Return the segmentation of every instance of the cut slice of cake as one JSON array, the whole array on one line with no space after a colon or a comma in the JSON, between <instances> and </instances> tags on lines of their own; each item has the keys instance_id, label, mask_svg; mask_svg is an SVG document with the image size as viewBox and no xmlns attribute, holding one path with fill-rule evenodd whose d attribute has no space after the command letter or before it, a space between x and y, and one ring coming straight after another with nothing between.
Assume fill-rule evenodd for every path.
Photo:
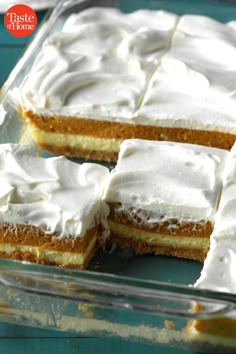
<instances>
[{"instance_id":1,"label":"cut slice of cake","mask_svg":"<svg viewBox=\"0 0 236 354\"><path fill-rule=\"evenodd\" d=\"M96 248L100 237L102 237L102 225L106 208L101 205L101 197L106 179L109 174L108 169L100 165L88 163L80 165L72 162L63 157L49 158L36 157L34 150L29 147L11 144L1 144L0 149L0 257L22 260L46 264L53 264L66 267L85 268Z\"/></svg>"},{"instance_id":2,"label":"cut slice of cake","mask_svg":"<svg viewBox=\"0 0 236 354\"><path fill-rule=\"evenodd\" d=\"M18 96L23 115L29 122L31 132L39 146L54 153L100 160L116 161L120 144L124 139L136 138L143 139L176 141L230 149L235 141L236 133L236 40L235 23L223 24L215 20L204 16L188 15L179 17L175 14L162 11L141 10L126 14L116 9L95 7L70 15L65 22L61 32L55 33L47 38L29 73L13 96Z\"/></svg>"},{"instance_id":3,"label":"cut slice of cake","mask_svg":"<svg viewBox=\"0 0 236 354\"><path fill-rule=\"evenodd\" d=\"M122 246L131 248L140 254L150 253L188 258L203 261L208 251L210 243L210 236L213 230L215 219L215 214L220 196L222 185L222 175L226 158L229 153L225 150L196 145L166 142L158 142L135 139L127 140L122 143L117 165L112 172L109 184L105 193L105 199L111 209L108 219L111 232L111 240Z\"/></svg>"},{"instance_id":4,"label":"cut slice of cake","mask_svg":"<svg viewBox=\"0 0 236 354\"><path fill-rule=\"evenodd\" d=\"M236 163L236 145L234 145L229 155L226 165L223 181L223 188L218 211L216 215L216 220L214 230L212 235L210 248L201 273L200 277L195 284L196 288L206 289L216 291L227 293L236 294L236 279L235 275L236 253ZM202 320L197 320L189 322L188 331L193 335L193 339L197 340L203 337L205 340L214 344L218 343L227 346L236 346L236 311L234 310L221 317Z\"/></svg>"},{"instance_id":5,"label":"cut slice of cake","mask_svg":"<svg viewBox=\"0 0 236 354\"><path fill-rule=\"evenodd\" d=\"M236 143L229 153L225 166L223 180L223 186L218 211L217 211L215 224L211 239L212 240L210 249L199 279L196 282L195 286L199 288L207 288L211 290L227 292L236 294L236 278L234 272L234 264L236 264L236 220L235 216L236 212Z\"/></svg>"}]
</instances>

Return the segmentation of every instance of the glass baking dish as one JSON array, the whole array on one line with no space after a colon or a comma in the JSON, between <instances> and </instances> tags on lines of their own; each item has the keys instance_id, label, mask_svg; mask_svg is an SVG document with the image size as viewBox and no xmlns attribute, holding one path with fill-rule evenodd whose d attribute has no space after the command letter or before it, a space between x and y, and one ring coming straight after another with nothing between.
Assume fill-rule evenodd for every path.
<instances>
[{"instance_id":1,"label":"glass baking dish","mask_svg":"<svg viewBox=\"0 0 236 354\"><path fill-rule=\"evenodd\" d=\"M0 320L14 323L65 331L87 335L114 336L145 343L156 348L160 345L182 348L191 352L199 351L208 353L212 351L222 353L222 348L204 340L196 340L185 330L190 320L198 319L205 320L225 316L235 316L236 296L229 294L196 289L192 286L199 276L203 264L192 261L160 256L137 256L128 250L113 248L108 252L99 250L86 271L76 271L15 261L0 260ZM68 15L92 6L106 6L119 8L126 13L142 8L161 9L177 13L205 14L223 22L232 20L236 9L236 3L199 0L184 1L168 0L164 1L154 0L147 1L107 0L94 1L90 0L65 0L59 2L55 9L47 13L37 33L2 88L2 99L0 107L0 143L13 142L28 143L33 144L23 121L18 118L21 113L17 111L12 101L11 91L18 86L29 71L45 39L61 28ZM196 313L191 310L194 303L201 303L202 311ZM227 351L235 354L235 348ZM48 153L40 151L45 157Z\"/></svg>"}]
</instances>

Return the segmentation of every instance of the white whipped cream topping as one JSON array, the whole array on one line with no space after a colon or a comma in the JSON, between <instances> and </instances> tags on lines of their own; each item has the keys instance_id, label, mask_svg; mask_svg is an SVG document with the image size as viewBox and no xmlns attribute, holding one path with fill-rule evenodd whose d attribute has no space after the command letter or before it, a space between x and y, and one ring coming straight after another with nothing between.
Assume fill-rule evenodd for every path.
<instances>
[{"instance_id":1,"label":"white whipped cream topping","mask_svg":"<svg viewBox=\"0 0 236 354\"><path fill-rule=\"evenodd\" d=\"M236 210L236 146L235 144L230 153L227 161L223 183L223 188L218 211L216 217L216 221L214 230L211 236L211 242L209 251L202 270L200 278L196 282L195 286L201 288L207 288L212 290L236 293L236 279L235 275L236 263L236 216L235 218Z\"/></svg>"},{"instance_id":2,"label":"white whipped cream topping","mask_svg":"<svg viewBox=\"0 0 236 354\"><path fill-rule=\"evenodd\" d=\"M203 16L186 15L181 17L174 33L171 47L151 79L141 107L138 113L140 125L143 120L150 125L155 124L163 126L222 131L236 133L236 31L232 23L224 24Z\"/></svg>"},{"instance_id":3,"label":"white whipped cream topping","mask_svg":"<svg viewBox=\"0 0 236 354\"><path fill-rule=\"evenodd\" d=\"M194 286L198 288L207 289L217 291L232 293L236 294L236 281L235 277L236 259L236 240L224 238L220 240L215 239L212 234L211 238L210 249L207 255L200 277L197 281Z\"/></svg>"},{"instance_id":4,"label":"white whipped cream topping","mask_svg":"<svg viewBox=\"0 0 236 354\"><path fill-rule=\"evenodd\" d=\"M69 16L63 27L62 32L54 34L46 41L31 71L24 81L19 91L20 100L25 108L46 115L57 113L64 116L76 116L100 119L110 119L130 122L142 100L150 77L161 59L169 47L173 31L176 25L178 17L176 15L161 11L140 10L130 14L125 14L116 9L106 8L92 8Z\"/></svg>"},{"instance_id":5,"label":"white whipped cream topping","mask_svg":"<svg viewBox=\"0 0 236 354\"><path fill-rule=\"evenodd\" d=\"M121 203L125 208L130 207L152 212L149 222L160 221L165 221L161 215L166 214L166 219L177 218L181 221L212 221L214 224L214 217L220 195L222 184L222 175L224 167L224 162L229 152L219 149L187 144L164 142L148 141L136 139L132 140L127 140L122 143L117 165L111 174L111 178L105 194L106 202ZM142 219L142 212L138 215Z\"/></svg>"},{"instance_id":6,"label":"white whipped cream topping","mask_svg":"<svg viewBox=\"0 0 236 354\"><path fill-rule=\"evenodd\" d=\"M28 110L48 116L56 113L60 115L89 118L135 124L213 130L236 133L236 26L234 21L224 24L205 16L187 15L181 17L164 11L140 10L129 14L125 14L116 9L94 7L68 17L61 32L52 35L45 43L31 71L24 81L17 94L22 105Z\"/></svg>"},{"instance_id":7,"label":"white whipped cream topping","mask_svg":"<svg viewBox=\"0 0 236 354\"><path fill-rule=\"evenodd\" d=\"M47 158L36 157L34 150L29 147L11 144L2 144L0 147L0 222L12 224L29 224L38 227L47 227L47 233L57 232L59 238L71 235L75 237L83 236L87 230L99 223L101 216L101 198L105 182L109 174L108 169L100 165L89 163L85 163L81 165L72 162L63 157Z\"/></svg>"}]
</instances>

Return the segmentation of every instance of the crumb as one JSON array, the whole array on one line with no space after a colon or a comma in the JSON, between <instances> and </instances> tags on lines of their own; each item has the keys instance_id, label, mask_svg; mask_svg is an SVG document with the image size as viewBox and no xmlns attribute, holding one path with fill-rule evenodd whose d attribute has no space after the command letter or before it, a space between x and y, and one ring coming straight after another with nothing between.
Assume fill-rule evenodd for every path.
<instances>
[{"instance_id":1,"label":"crumb","mask_svg":"<svg viewBox=\"0 0 236 354\"><path fill-rule=\"evenodd\" d=\"M193 310L191 311L197 313L202 311L203 309L201 304L198 303L194 304L194 305L191 310Z\"/></svg>"},{"instance_id":2,"label":"crumb","mask_svg":"<svg viewBox=\"0 0 236 354\"><path fill-rule=\"evenodd\" d=\"M175 327L175 325L173 321L165 320L164 322L165 328L171 329Z\"/></svg>"},{"instance_id":3,"label":"crumb","mask_svg":"<svg viewBox=\"0 0 236 354\"><path fill-rule=\"evenodd\" d=\"M88 318L89 319L94 317L94 316L93 312L86 312L86 318Z\"/></svg>"},{"instance_id":4,"label":"crumb","mask_svg":"<svg viewBox=\"0 0 236 354\"><path fill-rule=\"evenodd\" d=\"M78 306L78 310L79 310L83 312L87 312L88 310L88 305L86 304L79 304Z\"/></svg>"}]
</instances>

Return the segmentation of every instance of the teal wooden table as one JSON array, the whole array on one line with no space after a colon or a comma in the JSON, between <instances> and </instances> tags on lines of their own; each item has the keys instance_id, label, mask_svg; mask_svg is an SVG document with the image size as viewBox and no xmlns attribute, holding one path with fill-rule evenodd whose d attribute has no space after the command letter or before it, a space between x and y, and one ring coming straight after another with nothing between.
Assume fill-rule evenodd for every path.
<instances>
[{"instance_id":1,"label":"teal wooden table","mask_svg":"<svg viewBox=\"0 0 236 354\"><path fill-rule=\"evenodd\" d=\"M109 337L104 338L98 337L80 337L79 335L66 332L60 332L44 329L33 328L7 323L0 323L0 354L12 354L19 353L30 354L55 353L59 354L63 353L75 353L98 354L111 353L116 354L120 353L139 354L156 354L175 354L190 353L181 349L172 349L162 346L154 347L150 345L131 342L122 339ZM32 36L24 38L17 38L10 35L6 32L3 23L4 16L0 14L0 88L19 59ZM167 0L161 2L164 9L178 13L193 13L206 14L206 1L201 0L202 6L197 5L197 8L193 6L194 1L190 0ZM220 20L225 21L232 20L232 11L235 11L236 5L216 3L213 10L210 15L217 18L219 11L219 6L225 6L226 11L222 12ZM45 13L40 11L37 16L40 23ZM140 0L140 4L145 3L145 0ZM216 12L214 15L214 8Z\"/></svg>"}]
</instances>

